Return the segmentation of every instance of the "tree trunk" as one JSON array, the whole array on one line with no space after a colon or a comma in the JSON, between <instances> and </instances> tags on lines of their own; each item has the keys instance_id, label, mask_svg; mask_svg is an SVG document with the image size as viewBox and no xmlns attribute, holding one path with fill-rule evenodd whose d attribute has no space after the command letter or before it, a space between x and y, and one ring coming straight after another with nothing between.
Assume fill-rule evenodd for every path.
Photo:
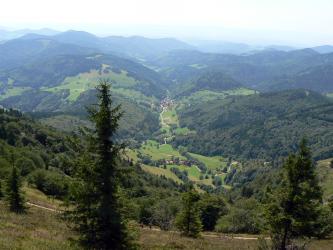
<instances>
[{"instance_id":1,"label":"tree trunk","mask_svg":"<svg viewBox=\"0 0 333 250\"><path fill-rule=\"evenodd\" d=\"M280 250L286 250L286 245L289 226L287 222L284 229L283 237L281 243Z\"/></svg>"}]
</instances>

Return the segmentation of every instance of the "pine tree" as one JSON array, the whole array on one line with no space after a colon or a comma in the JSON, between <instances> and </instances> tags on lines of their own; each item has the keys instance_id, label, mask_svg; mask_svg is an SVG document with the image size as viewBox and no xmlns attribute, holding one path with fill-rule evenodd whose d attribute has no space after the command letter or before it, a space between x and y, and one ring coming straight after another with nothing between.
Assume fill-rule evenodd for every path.
<instances>
[{"instance_id":1,"label":"pine tree","mask_svg":"<svg viewBox=\"0 0 333 250\"><path fill-rule=\"evenodd\" d=\"M300 144L299 152L295 155L290 155L284 164L283 169L283 180L279 189L271 196L271 200L266 209L266 213L271 234L275 249L283 250L287 249L287 245L295 238L300 238L323 237L331 231L331 225L328 226L324 217L327 216L323 207L322 196L322 192L318 182L315 170L315 165L313 164L310 151L306 144L306 140L304 138Z\"/></svg>"},{"instance_id":2,"label":"pine tree","mask_svg":"<svg viewBox=\"0 0 333 250\"><path fill-rule=\"evenodd\" d=\"M18 173L17 168L13 165L12 171L8 179L7 178L6 196L9 206L10 211L17 213L21 213L25 211L24 200L20 189L21 187L20 177Z\"/></svg>"},{"instance_id":3,"label":"pine tree","mask_svg":"<svg viewBox=\"0 0 333 250\"><path fill-rule=\"evenodd\" d=\"M95 127L88 137L89 145L87 151L82 154L83 156L77 160L77 171L76 175L77 179L76 187L73 191L73 204L75 209L67 213L68 218L74 223L74 227L78 232L80 236L80 243L85 247L89 249L111 249L115 250L132 248L126 228L125 223L120 212L118 190L117 167L121 146L114 141L114 135L118 128L118 122L122 114L119 106L114 107L110 93L110 85L105 81L101 81L97 89L99 102L96 108L89 108L90 120L94 123Z\"/></svg>"},{"instance_id":4,"label":"pine tree","mask_svg":"<svg viewBox=\"0 0 333 250\"><path fill-rule=\"evenodd\" d=\"M180 211L176 218L176 225L179 230L186 236L193 237L198 237L200 233L202 230L202 226L200 218L200 215L197 203L198 202L200 198L197 192L191 190L183 194L182 200L183 206L182 210Z\"/></svg>"}]
</instances>

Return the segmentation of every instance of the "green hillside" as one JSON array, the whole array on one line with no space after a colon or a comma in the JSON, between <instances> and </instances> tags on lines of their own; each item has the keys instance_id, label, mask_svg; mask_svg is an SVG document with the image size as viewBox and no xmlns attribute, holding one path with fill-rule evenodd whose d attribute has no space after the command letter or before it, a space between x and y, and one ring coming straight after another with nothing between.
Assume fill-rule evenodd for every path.
<instances>
[{"instance_id":1,"label":"green hillside","mask_svg":"<svg viewBox=\"0 0 333 250\"><path fill-rule=\"evenodd\" d=\"M333 149L330 142L332 127L332 101L325 97L314 92L300 90L298 91L289 91L266 94L233 97L233 95L218 102L213 101L201 103L182 109L179 113L180 126L189 128L198 132L175 138L173 145L182 145L188 147L189 151L207 155L219 155L228 156L240 159L264 159L269 160L276 159L281 156L285 156L288 152L293 151L294 147L302 136L308 136L315 158L326 158L331 156Z\"/></svg>"}]
</instances>

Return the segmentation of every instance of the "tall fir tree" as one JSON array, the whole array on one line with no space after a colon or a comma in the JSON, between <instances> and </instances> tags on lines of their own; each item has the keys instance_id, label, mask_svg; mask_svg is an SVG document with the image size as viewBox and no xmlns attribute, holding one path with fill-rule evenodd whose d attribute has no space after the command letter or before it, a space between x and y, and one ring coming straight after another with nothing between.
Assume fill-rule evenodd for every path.
<instances>
[{"instance_id":1,"label":"tall fir tree","mask_svg":"<svg viewBox=\"0 0 333 250\"><path fill-rule=\"evenodd\" d=\"M328 234L332 229L332 225L329 224L329 216L323 206L322 195L322 191L319 185L315 170L315 166L312 160L310 149L307 146L306 140L304 139L300 142L299 152L295 155L290 155L284 164L283 169L283 179L280 187L270 197L271 199L266 208L266 213L269 229L272 235L272 239L274 243L274 249L285 250L289 244L291 244L293 239L298 238L322 237Z\"/></svg>"},{"instance_id":2,"label":"tall fir tree","mask_svg":"<svg viewBox=\"0 0 333 250\"><path fill-rule=\"evenodd\" d=\"M199 201L200 197L198 193L195 191L191 190L183 194L182 201L182 205L183 205L182 209L179 213L176 218L176 225L183 235L191 237L198 237L200 233L202 230L202 224L200 218L200 214L197 202Z\"/></svg>"},{"instance_id":3,"label":"tall fir tree","mask_svg":"<svg viewBox=\"0 0 333 250\"><path fill-rule=\"evenodd\" d=\"M7 180L6 191L6 198L8 202L10 211L17 213L21 213L25 211L24 200L23 195L21 191L21 183L17 168L13 165L12 171L9 176Z\"/></svg>"},{"instance_id":4,"label":"tall fir tree","mask_svg":"<svg viewBox=\"0 0 333 250\"><path fill-rule=\"evenodd\" d=\"M74 223L74 229L76 229L80 236L79 240L82 246L89 249L110 249L117 250L133 248L125 223L120 212L120 208L118 191L117 165L119 162L119 151L123 147L115 142L114 136L118 128L118 122L122 115L120 111L120 106L114 107L111 97L109 82L102 80L97 87L98 96L98 104L88 110L90 115L90 121L94 124L94 128L87 137L88 141L88 148L77 161L76 186L73 191L73 201L74 209L67 213L68 218Z\"/></svg>"}]
</instances>

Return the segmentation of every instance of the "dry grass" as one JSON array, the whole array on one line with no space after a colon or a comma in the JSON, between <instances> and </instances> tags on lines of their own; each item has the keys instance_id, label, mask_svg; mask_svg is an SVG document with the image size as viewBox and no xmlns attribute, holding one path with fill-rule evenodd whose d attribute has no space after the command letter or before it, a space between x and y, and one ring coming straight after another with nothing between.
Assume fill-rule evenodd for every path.
<instances>
[{"instance_id":1,"label":"dry grass","mask_svg":"<svg viewBox=\"0 0 333 250\"><path fill-rule=\"evenodd\" d=\"M177 232L166 232L154 230L144 229L141 231L140 244L143 249L148 249L157 250L161 249L166 250L172 249L197 250L245 250L258 249L258 240L254 239L258 237L260 236L246 235L234 235L233 237L229 235L227 236L221 234L213 233L204 233L201 238L195 239L183 237ZM332 239L320 240L316 240L311 242L308 246L309 250L333 250L333 237Z\"/></svg>"},{"instance_id":2,"label":"dry grass","mask_svg":"<svg viewBox=\"0 0 333 250\"><path fill-rule=\"evenodd\" d=\"M140 243L143 249L170 249L207 250L220 250L253 249L257 249L257 240L247 240L235 239L224 237L220 237L213 235L200 237L202 238L195 239L183 237L179 234L175 232L169 232L155 231L146 229L141 232Z\"/></svg>"},{"instance_id":3,"label":"dry grass","mask_svg":"<svg viewBox=\"0 0 333 250\"><path fill-rule=\"evenodd\" d=\"M0 249L22 249L33 250L60 249L64 250L71 249L77 249L72 245L69 239L75 235L67 228L66 224L59 219L58 214L45 210L39 208L31 207L27 210L27 213L18 215L10 212L4 203L0 201Z\"/></svg>"},{"instance_id":4,"label":"dry grass","mask_svg":"<svg viewBox=\"0 0 333 250\"><path fill-rule=\"evenodd\" d=\"M75 238L75 234L68 228L64 221L60 220L58 213L53 212L36 207L29 207L26 214L19 215L9 212L7 207L3 201L0 201L0 249L3 250L27 250L53 250L60 249L62 250L79 249L71 243L71 239ZM163 249L214 250L231 249L229 250L257 249L258 242L253 235L235 235L233 237L215 233L203 233L201 238L195 239L183 237L177 232L166 232L157 230L141 229L138 241L142 249ZM25 188L27 199L50 208L59 208L60 202L56 200L52 200L48 198L40 192L30 188ZM333 250L333 238L328 240L314 241L309 244L309 250Z\"/></svg>"}]
</instances>

